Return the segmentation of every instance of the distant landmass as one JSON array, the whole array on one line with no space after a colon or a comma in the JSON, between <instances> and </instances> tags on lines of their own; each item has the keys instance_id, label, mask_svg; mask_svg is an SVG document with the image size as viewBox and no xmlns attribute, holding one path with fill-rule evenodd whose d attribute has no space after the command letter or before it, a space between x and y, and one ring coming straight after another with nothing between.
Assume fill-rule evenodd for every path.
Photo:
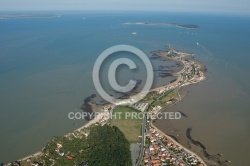
<instances>
[{"instance_id":1,"label":"distant landmass","mask_svg":"<svg viewBox=\"0 0 250 166\"><path fill-rule=\"evenodd\" d=\"M191 24L174 23L163 23L165 22L161 23L157 23L143 22L127 22L122 24L133 25L162 25L173 26L182 28L193 29L199 28L199 25Z\"/></svg>"},{"instance_id":2,"label":"distant landmass","mask_svg":"<svg viewBox=\"0 0 250 166\"><path fill-rule=\"evenodd\" d=\"M49 14L41 13L37 13L35 14L0 14L0 19L16 19L21 18L19 19L24 18L51 18L60 17L60 15L58 14Z\"/></svg>"},{"instance_id":3,"label":"distant landmass","mask_svg":"<svg viewBox=\"0 0 250 166\"><path fill-rule=\"evenodd\" d=\"M183 24L175 23L171 23L171 24L176 26L179 27L183 28L194 29L199 28L199 26L198 25L190 24Z\"/></svg>"}]
</instances>

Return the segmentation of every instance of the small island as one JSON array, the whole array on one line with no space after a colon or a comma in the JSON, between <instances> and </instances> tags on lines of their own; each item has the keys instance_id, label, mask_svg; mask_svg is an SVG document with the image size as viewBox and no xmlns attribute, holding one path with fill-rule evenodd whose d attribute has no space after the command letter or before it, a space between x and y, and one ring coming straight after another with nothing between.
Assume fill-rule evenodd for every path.
<instances>
[{"instance_id":1,"label":"small island","mask_svg":"<svg viewBox=\"0 0 250 166\"><path fill-rule=\"evenodd\" d=\"M199 25L191 24L174 23L160 22L162 23L158 22L160 23L146 22L126 22L122 24L129 25L160 25L171 26L183 28L190 29L194 29L199 28Z\"/></svg>"},{"instance_id":2,"label":"small island","mask_svg":"<svg viewBox=\"0 0 250 166\"><path fill-rule=\"evenodd\" d=\"M190 24L184 24L176 23L172 23L172 25L174 25L178 27L190 29L195 29L200 27L198 25Z\"/></svg>"}]
</instances>

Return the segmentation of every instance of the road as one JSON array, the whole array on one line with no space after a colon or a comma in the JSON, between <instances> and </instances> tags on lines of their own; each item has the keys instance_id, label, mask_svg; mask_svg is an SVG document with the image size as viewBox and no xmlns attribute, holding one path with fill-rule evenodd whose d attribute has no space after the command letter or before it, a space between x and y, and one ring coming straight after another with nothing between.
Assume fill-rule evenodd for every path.
<instances>
[{"instance_id":1,"label":"road","mask_svg":"<svg viewBox=\"0 0 250 166\"><path fill-rule=\"evenodd\" d=\"M142 138L141 147L140 154L137 161L136 166L140 166L140 164L142 160L144 153L145 139L145 134L146 126L147 114L145 114L145 115L142 122Z\"/></svg>"}]
</instances>

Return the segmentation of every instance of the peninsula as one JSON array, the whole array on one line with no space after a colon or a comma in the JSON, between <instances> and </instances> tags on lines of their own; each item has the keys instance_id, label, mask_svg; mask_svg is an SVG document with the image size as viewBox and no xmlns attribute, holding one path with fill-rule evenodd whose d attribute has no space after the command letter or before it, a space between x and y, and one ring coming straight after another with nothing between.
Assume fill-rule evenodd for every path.
<instances>
[{"instance_id":1,"label":"peninsula","mask_svg":"<svg viewBox=\"0 0 250 166\"><path fill-rule=\"evenodd\" d=\"M8 165L13 165L17 164L26 165L47 165L44 163L49 162L54 163L59 160L68 164L69 165L88 165L88 160L82 160L80 163L80 158L88 157L88 147L86 143L82 147L82 140L88 141L91 130L96 130L95 126L103 126L106 131L108 128L104 126L118 127L128 140L137 141L139 144L140 149L138 154L133 163L133 165L175 165L186 166L191 165L206 166L206 164L201 156L199 156L180 144L172 137L161 132L153 123L156 118L157 113L163 111L167 108L180 101L181 101L182 97L179 92L179 89L184 86L201 82L205 80L205 75L206 67L202 64L195 60L191 53L181 52L169 46L167 50L152 51L152 55L161 58L166 61L175 61L180 63L183 67L181 71L172 74L177 78L169 84L150 90L141 101L136 103L132 102L138 98L137 94L133 95L119 103L111 104L111 103L100 106L96 106L94 111L101 112L100 116L96 117L80 128L61 137L54 137L42 150L42 151L14 162L7 164ZM138 122L138 118L135 123L131 121L131 124L135 124L135 126L142 125L139 128L141 134L137 136L133 137L121 127L119 127L119 121L112 122L111 118L115 109L120 109L121 107L125 112L127 108L132 112L142 112L147 116L143 116L142 123ZM71 146L71 144L78 147L76 152L63 148ZM129 160L127 165L131 165ZM139 137L140 139L135 139L135 137ZM136 134L136 129L130 129L135 131ZM104 151L107 149L103 149L100 151ZM102 130L100 127L98 130Z\"/></svg>"}]
</instances>

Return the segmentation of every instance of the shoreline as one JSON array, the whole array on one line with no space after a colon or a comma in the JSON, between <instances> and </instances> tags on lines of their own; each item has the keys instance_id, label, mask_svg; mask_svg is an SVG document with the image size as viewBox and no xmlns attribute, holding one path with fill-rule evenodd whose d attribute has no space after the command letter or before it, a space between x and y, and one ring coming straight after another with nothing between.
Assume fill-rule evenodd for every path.
<instances>
[{"instance_id":1,"label":"shoreline","mask_svg":"<svg viewBox=\"0 0 250 166\"><path fill-rule=\"evenodd\" d=\"M158 56L164 60L169 61L169 60L179 62L184 67L179 72L175 73L176 77L176 79L173 83L150 90L153 91L161 91L165 89L169 90L174 89L176 89L178 94L179 98L174 104L176 104L181 101L181 98L179 92L179 88L187 86L193 84L199 83L205 80L206 79L205 74L207 70L204 64L201 63L194 59L194 58L191 54L179 51L174 49L169 46L169 51L162 51L160 50L152 52L153 55ZM199 154L199 155L195 152L190 149L187 148L179 142L177 138L176 139L176 140L169 135L166 134L155 126L153 123L153 119L151 122L151 126L156 129L160 133L167 137L166 138L170 140L180 147L184 149L187 152L196 157L202 162L204 166L207 166L208 163L203 159L203 155ZM187 79L183 77L183 74L188 73L190 67L190 63L191 64L196 67L196 70L194 70L194 74L197 70L199 73L199 77L197 78L193 74L193 77ZM172 59L171 55L172 56L174 57ZM171 104L169 107L172 106Z\"/></svg>"},{"instance_id":2,"label":"shoreline","mask_svg":"<svg viewBox=\"0 0 250 166\"><path fill-rule=\"evenodd\" d=\"M159 129L151 122L152 127L156 129L158 132L167 137L167 139L171 140L173 142L177 145L179 146L189 153L196 157L201 161L203 162L204 166L208 166L207 165L200 156L190 150L186 148L177 141L170 136L166 134Z\"/></svg>"},{"instance_id":3,"label":"shoreline","mask_svg":"<svg viewBox=\"0 0 250 166\"><path fill-rule=\"evenodd\" d=\"M94 119L93 119L89 121L87 121L87 123L80 127L74 130L73 132L79 131L85 128L89 127L94 124L98 122L99 120L100 119L96 118ZM42 154L42 150L40 151L39 151L30 155L29 155L15 161L23 161L33 157L36 157ZM70 134L68 133L62 136L67 136L65 135ZM11 164L9 163L5 165Z\"/></svg>"},{"instance_id":4,"label":"shoreline","mask_svg":"<svg viewBox=\"0 0 250 166\"><path fill-rule=\"evenodd\" d=\"M159 51L153 51L152 54L157 56L161 58L165 61L171 61L180 62L183 67L181 70L176 73L172 73L176 76L176 80L166 85L161 86L150 90L149 92L157 91L161 91L163 89L172 89L179 88L183 86L186 86L191 84L198 83L202 81L206 78L203 72L201 73L200 80L192 82L189 82L182 85L180 83L182 79L182 75L181 74L185 71L187 67L185 63L180 59L181 60L171 58L166 56L166 53L169 53L169 51L163 51L157 50ZM168 138L177 144L188 152L196 156L201 161L206 165L204 161L198 155L193 152L189 150L179 143L169 136L164 133L156 127L151 123L153 127L157 129L159 132L164 134ZM83 129L88 127L96 123L100 122L100 118L96 117L95 118L87 121L87 123L80 127L74 130L73 132L82 130ZM15 161L23 161L33 157L36 157L42 154L42 150L38 152L22 158ZM176 52L181 55L186 56L190 56L191 54L183 52L178 51L174 49L169 46L169 50L172 51ZM198 64L198 68L200 69L203 68L204 65L199 62L198 62L192 58L192 61L196 62ZM134 95L129 97L128 100L131 100L131 98L137 98L137 94ZM104 107L110 104L105 104L101 106ZM65 136L72 132L69 132L69 133L62 135ZM10 163L6 164L9 165ZM120 103L116 104L119 105L119 104Z\"/></svg>"},{"instance_id":5,"label":"shoreline","mask_svg":"<svg viewBox=\"0 0 250 166\"><path fill-rule=\"evenodd\" d=\"M178 143L183 146L180 147L188 147L184 149L190 149L189 151L193 152L197 156L201 159L202 157L202 160L205 164L210 165L216 166L221 165L226 165L225 162L226 162L230 163L231 162L226 160L224 161L222 160L220 154L213 155L209 154L206 150L206 147L200 142L193 139L190 134L190 130L188 133L189 127L185 133L185 137L181 138L180 142L178 138L175 142L179 142ZM187 60L189 61L193 61L196 65L197 63L197 69L202 72L200 78L196 80L191 79L191 80L185 83L185 82L177 88L178 93L181 88L193 84L199 83L205 80L206 79L205 74L207 70L206 66L200 62L195 59L191 54L179 52L181 54L186 54L187 56ZM172 58L166 57L166 52L162 51L159 51L155 54L165 59L166 60L172 60ZM176 128L172 125L170 125L168 129L169 130L179 130L179 128ZM165 133L156 127L157 129L166 135L174 140L175 140L169 133ZM182 72L182 69L181 71L176 73L179 79ZM185 67L185 63L183 63L183 61L176 60L184 65L184 69ZM173 50L178 54L178 50L173 49ZM186 136L188 141L186 142L184 141ZM182 100L180 99L175 103L175 104ZM158 88L161 89L161 87Z\"/></svg>"}]
</instances>

